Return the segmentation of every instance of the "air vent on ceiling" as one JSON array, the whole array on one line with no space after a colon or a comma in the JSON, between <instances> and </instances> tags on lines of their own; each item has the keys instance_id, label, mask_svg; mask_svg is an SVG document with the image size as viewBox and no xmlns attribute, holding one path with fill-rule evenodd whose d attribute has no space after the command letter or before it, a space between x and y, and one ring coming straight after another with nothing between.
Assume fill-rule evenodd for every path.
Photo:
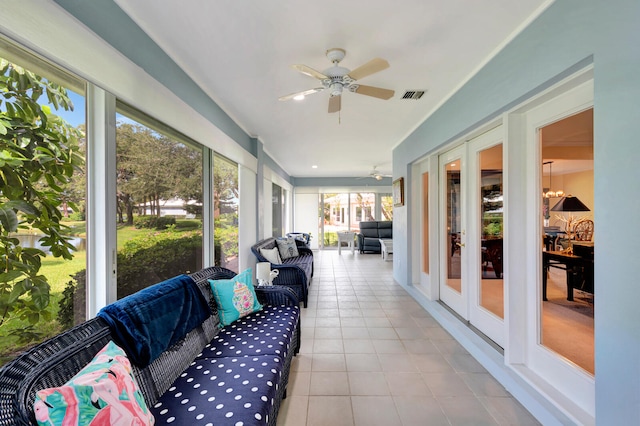
<instances>
[{"instance_id":1,"label":"air vent on ceiling","mask_svg":"<svg viewBox=\"0 0 640 426\"><path fill-rule=\"evenodd\" d=\"M426 91L422 90L407 90L402 97L402 99L410 99L417 100L419 99L424 95Z\"/></svg>"}]
</instances>

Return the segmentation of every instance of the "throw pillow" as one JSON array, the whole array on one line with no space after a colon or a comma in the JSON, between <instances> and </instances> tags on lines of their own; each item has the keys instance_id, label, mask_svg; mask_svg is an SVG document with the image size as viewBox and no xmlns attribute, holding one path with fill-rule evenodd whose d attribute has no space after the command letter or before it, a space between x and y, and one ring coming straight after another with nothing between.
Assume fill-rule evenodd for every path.
<instances>
[{"instance_id":1,"label":"throw pillow","mask_svg":"<svg viewBox=\"0 0 640 426\"><path fill-rule=\"evenodd\" d=\"M239 319L254 312L261 310L263 306L259 303L252 281L252 270L250 268L230 279L218 280L209 280L213 295L218 307L218 314L222 325L226 326Z\"/></svg>"},{"instance_id":2,"label":"throw pillow","mask_svg":"<svg viewBox=\"0 0 640 426\"><path fill-rule=\"evenodd\" d=\"M111 341L98 352L92 361L63 386L37 391L34 406L34 414L39 425L49 425L128 424L153 425L155 420L148 408L131 372L131 365L124 351Z\"/></svg>"},{"instance_id":3,"label":"throw pillow","mask_svg":"<svg viewBox=\"0 0 640 426\"><path fill-rule=\"evenodd\" d=\"M263 257L268 261L273 264L278 264L278 265L282 264L282 261L279 254L278 247L275 247L271 249L260 249L260 252Z\"/></svg>"},{"instance_id":4,"label":"throw pillow","mask_svg":"<svg viewBox=\"0 0 640 426\"><path fill-rule=\"evenodd\" d=\"M281 259L285 260L286 259L299 256L299 254L295 240L292 238L285 239L280 239L276 240Z\"/></svg>"}]
</instances>

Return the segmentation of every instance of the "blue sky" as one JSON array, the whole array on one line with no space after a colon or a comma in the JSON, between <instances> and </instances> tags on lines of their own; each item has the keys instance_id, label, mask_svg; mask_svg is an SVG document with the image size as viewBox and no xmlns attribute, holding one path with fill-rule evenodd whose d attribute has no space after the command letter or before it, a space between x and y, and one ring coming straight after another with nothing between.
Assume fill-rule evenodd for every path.
<instances>
[{"instance_id":1,"label":"blue sky","mask_svg":"<svg viewBox=\"0 0 640 426\"><path fill-rule=\"evenodd\" d=\"M74 127L76 127L81 124L85 124L86 120L86 108L85 97L67 89L68 94L74 106L74 111L66 111L61 108L57 110L53 110L53 105L52 107L53 113L61 117ZM138 124L133 120L118 113L116 117L118 123L123 122L127 122L133 124ZM43 99L47 99L45 95Z\"/></svg>"},{"instance_id":2,"label":"blue sky","mask_svg":"<svg viewBox=\"0 0 640 426\"><path fill-rule=\"evenodd\" d=\"M75 127L81 124L84 124L86 120L85 109L85 98L82 96L68 89L69 98L70 97L74 106L74 111L66 111L61 108L53 112Z\"/></svg>"}]
</instances>

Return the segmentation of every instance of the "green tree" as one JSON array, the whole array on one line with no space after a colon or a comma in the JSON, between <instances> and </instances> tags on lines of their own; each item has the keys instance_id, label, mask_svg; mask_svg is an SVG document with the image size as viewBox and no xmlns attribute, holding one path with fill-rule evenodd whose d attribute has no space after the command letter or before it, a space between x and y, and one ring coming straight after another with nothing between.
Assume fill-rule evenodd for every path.
<instances>
[{"instance_id":1,"label":"green tree","mask_svg":"<svg viewBox=\"0 0 640 426\"><path fill-rule=\"evenodd\" d=\"M214 242L215 262L216 266L229 266L226 262L238 255L238 199L239 195L238 182L238 165L218 155L214 157L213 175L214 205Z\"/></svg>"},{"instance_id":2,"label":"green tree","mask_svg":"<svg viewBox=\"0 0 640 426\"><path fill-rule=\"evenodd\" d=\"M237 213L237 200L239 195L238 186L238 170L237 165L216 155L213 169L214 175L213 179L214 199L214 211L216 215L228 213Z\"/></svg>"},{"instance_id":3,"label":"green tree","mask_svg":"<svg viewBox=\"0 0 640 426\"><path fill-rule=\"evenodd\" d=\"M382 195L381 200L381 209L384 220L391 221L393 218L393 197L390 195Z\"/></svg>"},{"instance_id":4,"label":"green tree","mask_svg":"<svg viewBox=\"0 0 640 426\"><path fill-rule=\"evenodd\" d=\"M51 107L39 103L46 95L46 101L56 109L72 110L73 106L64 87L0 58L0 336L18 337L22 342L37 338L32 326L42 320L50 320L50 314L46 309L49 304L49 285L46 277L39 274L42 258L46 255L43 251L32 248L24 248L11 234L21 228L37 229L44 235L40 241L49 248L53 256L71 259L73 247L63 233L64 226L60 223L62 202L61 195L77 170L85 163L78 151L78 141L82 136L80 131L72 127L52 112ZM31 325L17 327L8 334L6 326L15 319L26 321ZM69 205L75 209L73 203L69 201Z\"/></svg>"},{"instance_id":5,"label":"green tree","mask_svg":"<svg viewBox=\"0 0 640 426\"><path fill-rule=\"evenodd\" d=\"M133 213L136 205L148 204L152 214L160 216L161 200L167 200L173 197L178 197L186 201L195 200L202 210L202 152L177 142L142 125L126 123L119 123L117 133L117 185L119 221L124 222L123 217L126 212L128 224L133 224Z\"/></svg>"}]
</instances>

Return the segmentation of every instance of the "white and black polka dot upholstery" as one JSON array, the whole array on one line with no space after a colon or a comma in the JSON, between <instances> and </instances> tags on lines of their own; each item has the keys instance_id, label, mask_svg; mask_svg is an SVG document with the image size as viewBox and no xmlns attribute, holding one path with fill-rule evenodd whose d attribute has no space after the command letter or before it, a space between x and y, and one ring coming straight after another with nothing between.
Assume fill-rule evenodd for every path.
<instances>
[{"instance_id":1,"label":"white and black polka dot upholstery","mask_svg":"<svg viewBox=\"0 0 640 426\"><path fill-rule=\"evenodd\" d=\"M289 350L293 350L290 346L299 316L299 308L291 306L266 306L263 310L256 312L238 320L221 330L218 334L204 349L197 359L217 357L267 355L276 355L286 359Z\"/></svg>"},{"instance_id":2,"label":"white and black polka dot upholstery","mask_svg":"<svg viewBox=\"0 0 640 426\"><path fill-rule=\"evenodd\" d=\"M192 426L227 425L234 426L265 425L269 424L269 415L281 381L282 358L270 354L261 356L216 358L218 357L196 359L151 409L157 425L187 425Z\"/></svg>"},{"instance_id":3,"label":"white and black polka dot upholstery","mask_svg":"<svg viewBox=\"0 0 640 426\"><path fill-rule=\"evenodd\" d=\"M178 425L267 425L277 392L282 383L283 361L292 349L291 342L298 322L299 308L292 306L266 306L262 310L240 319L221 330L180 376L152 409L157 425L167 424Z\"/></svg>"}]
</instances>

